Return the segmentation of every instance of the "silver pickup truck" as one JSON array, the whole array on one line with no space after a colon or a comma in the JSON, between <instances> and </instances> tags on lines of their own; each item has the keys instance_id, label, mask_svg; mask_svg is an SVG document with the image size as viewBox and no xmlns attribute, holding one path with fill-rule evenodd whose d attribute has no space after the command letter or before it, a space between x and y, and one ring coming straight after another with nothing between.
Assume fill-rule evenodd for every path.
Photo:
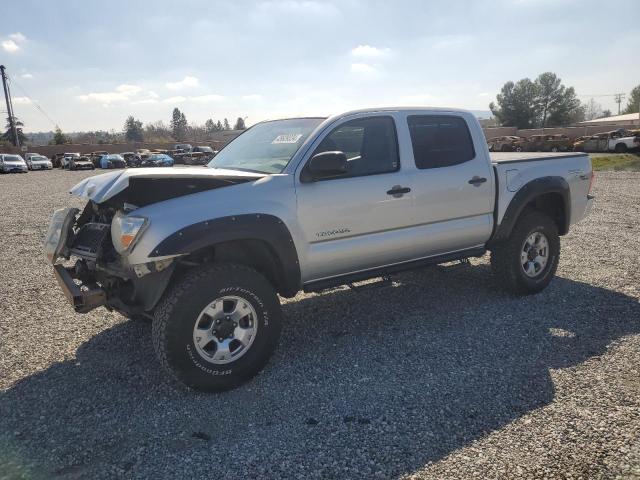
<instances>
[{"instance_id":1,"label":"silver pickup truck","mask_svg":"<svg viewBox=\"0 0 640 480\"><path fill-rule=\"evenodd\" d=\"M44 247L63 291L79 314L103 305L126 316L151 319L153 343L160 362L174 378L193 388L208 391L230 389L263 369L278 342L282 317L278 295L290 298L300 291L316 291L417 267L482 256L489 250L494 272L509 291L520 294L537 293L550 283L559 263L560 237L587 214L594 200L590 193L593 176L590 159L586 154L488 153L482 129L472 113L455 109L389 108L354 111L329 118L296 118L258 123L233 140L204 168L122 170L84 179L70 193L89 200L82 212L72 207L54 212Z\"/></svg>"}]
</instances>

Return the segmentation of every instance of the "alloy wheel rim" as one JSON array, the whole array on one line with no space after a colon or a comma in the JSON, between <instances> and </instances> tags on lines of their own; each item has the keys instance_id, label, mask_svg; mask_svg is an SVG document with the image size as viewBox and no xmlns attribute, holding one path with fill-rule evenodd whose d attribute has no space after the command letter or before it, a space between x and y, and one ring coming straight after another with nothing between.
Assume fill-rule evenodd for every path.
<instances>
[{"instance_id":1,"label":"alloy wheel rim","mask_svg":"<svg viewBox=\"0 0 640 480\"><path fill-rule=\"evenodd\" d=\"M258 318L255 310L249 301L237 296L222 296L209 303L198 316L193 329L193 341L197 351L207 362L218 365L227 364L237 360L248 352L255 339L258 328Z\"/></svg>"},{"instance_id":2,"label":"alloy wheel rim","mask_svg":"<svg viewBox=\"0 0 640 480\"><path fill-rule=\"evenodd\" d=\"M524 242L521 250L520 261L522 269L526 276L533 278L539 275L543 272L548 263L549 257L549 243L547 238L542 232L535 232L528 236Z\"/></svg>"}]
</instances>

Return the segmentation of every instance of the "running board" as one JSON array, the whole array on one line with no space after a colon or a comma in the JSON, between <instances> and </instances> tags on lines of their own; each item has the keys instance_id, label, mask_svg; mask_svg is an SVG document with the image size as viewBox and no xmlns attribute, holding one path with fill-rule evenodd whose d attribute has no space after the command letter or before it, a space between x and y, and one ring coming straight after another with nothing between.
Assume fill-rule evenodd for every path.
<instances>
[{"instance_id":1,"label":"running board","mask_svg":"<svg viewBox=\"0 0 640 480\"><path fill-rule=\"evenodd\" d=\"M303 292L316 292L343 285L348 285L353 283L378 277L385 277L390 274L410 270L417 269L429 266L452 261L466 259L470 257L482 257L486 252L486 248L474 248L447 254L381 267L359 272L309 282L303 285Z\"/></svg>"}]
</instances>

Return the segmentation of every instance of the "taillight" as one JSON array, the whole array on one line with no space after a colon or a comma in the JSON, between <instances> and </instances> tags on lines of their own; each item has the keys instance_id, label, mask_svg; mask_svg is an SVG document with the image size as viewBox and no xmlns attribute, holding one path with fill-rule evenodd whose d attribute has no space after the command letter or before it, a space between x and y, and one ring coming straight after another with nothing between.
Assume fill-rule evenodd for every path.
<instances>
[{"instance_id":1,"label":"taillight","mask_svg":"<svg viewBox=\"0 0 640 480\"><path fill-rule=\"evenodd\" d=\"M595 171L592 170L591 175L588 191L589 195L591 193L592 189L595 179Z\"/></svg>"}]
</instances>

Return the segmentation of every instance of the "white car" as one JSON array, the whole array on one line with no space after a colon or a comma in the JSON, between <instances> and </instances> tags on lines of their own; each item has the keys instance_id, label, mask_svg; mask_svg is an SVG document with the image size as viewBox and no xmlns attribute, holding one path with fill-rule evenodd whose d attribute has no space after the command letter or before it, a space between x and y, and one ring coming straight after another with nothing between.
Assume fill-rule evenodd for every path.
<instances>
[{"instance_id":1,"label":"white car","mask_svg":"<svg viewBox=\"0 0 640 480\"><path fill-rule=\"evenodd\" d=\"M40 155L32 155L27 158L26 162L29 170L50 170L53 168L52 163L47 157Z\"/></svg>"},{"instance_id":2,"label":"white car","mask_svg":"<svg viewBox=\"0 0 640 480\"><path fill-rule=\"evenodd\" d=\"M19 155L9 154L0 154L0 173L27 173L28 169L27 165L23 158Z\"/></svg>"},{"instance_id":3,"label":"white car","mask_svg":"<svg viewBox=\"0 0 640 480\"><path fill-rule=\"evenodd\" d=\"M452 109L416 108L385 108L354 111L328 118L295 118L258 123L233 140L204 168L120 170L84 179L70 193L87 200L83 213L72 207L55 211L44 248L62 290L78 314L102 306L130 317L152 318L153 344L158 358L173 378L202 391L231 389L259 372L267 363L278 342L283 317L278 296L293 297L300 291L316 291L429 265L481 256L490 251L494 273L506 289L519 294L534 294L545 288L553 280L560 257L560 237L587 215L593 203L591 161L585 153L489 153L480 124L471 112ZM61 259L74 257L73 268L60 263Z\"/></svg>"}]
</instances>

